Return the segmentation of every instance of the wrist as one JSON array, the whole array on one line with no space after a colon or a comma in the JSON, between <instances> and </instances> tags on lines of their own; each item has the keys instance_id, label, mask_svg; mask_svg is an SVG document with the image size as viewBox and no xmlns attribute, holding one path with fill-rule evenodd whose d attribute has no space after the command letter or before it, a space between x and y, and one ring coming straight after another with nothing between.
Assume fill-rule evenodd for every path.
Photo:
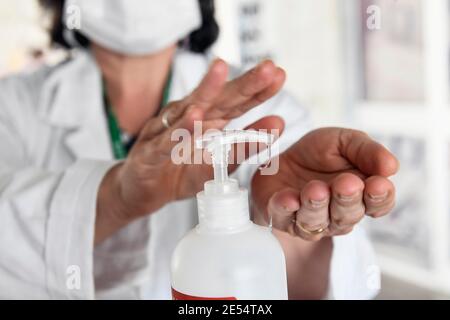
<instances>
[{"instance_id":1,"label":"wrist","mask_svg":"<svg viewBox=\"0 0 450 320\"><path fill-rule=\"evenodd\" d=\"M133 221L128 213L121 194L121 188L119 178L120 169L123 164L118 164L110 169L105 175L99 187L97 198L96 228L95 241L96 243L100 242L108 237L121 228Z\"/></svg>"}]
</instances>

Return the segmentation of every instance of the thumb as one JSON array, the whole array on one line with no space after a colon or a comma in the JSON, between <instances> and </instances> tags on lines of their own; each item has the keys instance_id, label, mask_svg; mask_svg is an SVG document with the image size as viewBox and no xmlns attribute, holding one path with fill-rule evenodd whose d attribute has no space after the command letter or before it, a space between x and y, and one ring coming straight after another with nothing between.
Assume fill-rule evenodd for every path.
<instances>
[{"instance_id":1,"label":"thumb","mask_svg":"<svg viewBox=\"0 0 450 320\"><path fill-rule=\"evenodd\" d=\"M388 177L394 175L398 171L399 163L395 156L383 146L370 138L367 134L354 130L343 130L341 134L341 140L342 146L341 151L346 158L360 169L364 174L375 175L379 175L384 177Z\"/></svg>"},{"instance_id":2,"label":"thumb","mask_svg":"<svg viewBox=\"0 0 450 320\"><path fill-rule=\"evenodd\" d=\"M261 119L251 124L244 129L247 130L251 129L256 130L265 130L275 132L273 131L278 131L279 133L277 136L279 137L283 131L285 126L284 120L281 117L273 115L274 116L268 116Z\"/></svg>"}]
</instances>

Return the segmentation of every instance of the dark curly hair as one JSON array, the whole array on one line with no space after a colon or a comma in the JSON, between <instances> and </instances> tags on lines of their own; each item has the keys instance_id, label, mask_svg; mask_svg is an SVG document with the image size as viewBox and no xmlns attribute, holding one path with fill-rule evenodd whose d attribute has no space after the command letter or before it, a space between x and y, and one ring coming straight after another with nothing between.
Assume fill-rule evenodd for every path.
<instances>
[{"instance_id":1,"label":"dark curly hair","mask_svg":"<svg viewBox=\"0 0 450 320\"><path fill-rule=\"evenodd\" d=\"M203 53L211 47L217 39L219 34L219 27L214 16L215 11L214 0L198 0L201 12L202 20L202 24L199 29L193 31L188 37L187 41L185 41L190 51L198 53ZM41 6L52 14L52 20L50 30L49 29L52 44L61 46L70 50L71 46L63 37L64 28L65 28L62 17L65 0L38 0ZM80 33L75 31L75 38L81 46L87 48L89 45L89 40Z\"/></svg>"}]
</instances>

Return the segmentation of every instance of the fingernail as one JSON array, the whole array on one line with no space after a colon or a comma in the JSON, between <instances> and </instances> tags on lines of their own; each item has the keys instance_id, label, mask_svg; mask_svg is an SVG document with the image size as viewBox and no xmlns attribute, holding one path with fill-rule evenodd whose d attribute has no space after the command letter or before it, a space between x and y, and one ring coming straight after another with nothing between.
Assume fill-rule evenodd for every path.
<instances>
[{"instance_id":1,"label":"fingernail","mask_svg":"<svg viewBox=\"0 0 450 320\"><path fill-rule=\"evenodd\" d=\"M252 70L252 71L257 72L261 70L263 65L261 64L263 63L259 63L259 64L255 66Z\"/></svg>"},{"instance_id":2,"label":"fingernail","mask_svg":"<svg viewBox=\"0 0 450 320\"><path fill-rule=\"evenodd\" d=\"M324 199L318 200L309 199L309 204L310 202L311 207L316 208L320 208L324 206L327 202L327 200L325 197Z\"/></svg>"},{"instance_id":3,"label":"fingernail","mask_svg":"<svg viewBox=\"0 0 450 320\"><path fill-rule=\"evenodd\" d=\"M288 212L292 212L297 210L297 208L295 208L291 206L291 207L283 205L282 208L283 210Z\"/></svg>"},{"instance_id":4,"label":"fingernail","mask_svg":"<svg viewBox=\"0 0 450 320\"><path fill-rule=\"evenodd\" d=\"M385 193L377 195L374 195L369 193L369 195L368 195L371 200L371 201L376 202L381 202L385 200L387 198L388 192L386 191Z\"/></svg>"},{"instance_id":5,"label":"fingernail","mask_svg":"<svg viewBox=\"0 0 450 320\"><path fill-rule=\"evenodd\" d=\"M263 60L265 61L261 61L258 65L254 66L256 67L253 69L258 71L263 69L267 64L267 62L270 60Z\"/></svg>"},{"instance_id":6,"label":"fingernail","mask_svg":"<svg viewBox=\"0 0 450 320\"><path fill-rule=\"evenodd\" d=\"M346 195L338 194L337 197L340 201L345 202L350 202L354 201L355 198L359 196L360 193L356 193L352 195Z\"/></svg>"}]
</instances>

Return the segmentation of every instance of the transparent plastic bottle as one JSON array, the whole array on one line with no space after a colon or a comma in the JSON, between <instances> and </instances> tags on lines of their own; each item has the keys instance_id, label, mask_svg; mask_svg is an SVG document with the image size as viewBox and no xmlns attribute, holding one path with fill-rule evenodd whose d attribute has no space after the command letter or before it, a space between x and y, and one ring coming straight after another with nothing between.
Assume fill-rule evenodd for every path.
<instances>
[{"instance_id":1,"label":"transparent plastic bottle","mask_svg":"<svg viewBox=\"0 0 450 320\"><path fill-rule=\"evenodd\" d=\"M248 193L246 189L240 188L237 181L229 178L227 173L228 155L232 144L243 142L261 142L270 145L274 136L254 131L228 131L204 136L197 141L197 146L206 148L212 155L212 161L214 168L214 180L206 182L204 190L197 194L199 224L180 241L173 254L171 264L172 294L174 299L287 299L287 285L285 259L281 246L269 228L256 225L249 218Z\"/></svg>"}]
</instances>

